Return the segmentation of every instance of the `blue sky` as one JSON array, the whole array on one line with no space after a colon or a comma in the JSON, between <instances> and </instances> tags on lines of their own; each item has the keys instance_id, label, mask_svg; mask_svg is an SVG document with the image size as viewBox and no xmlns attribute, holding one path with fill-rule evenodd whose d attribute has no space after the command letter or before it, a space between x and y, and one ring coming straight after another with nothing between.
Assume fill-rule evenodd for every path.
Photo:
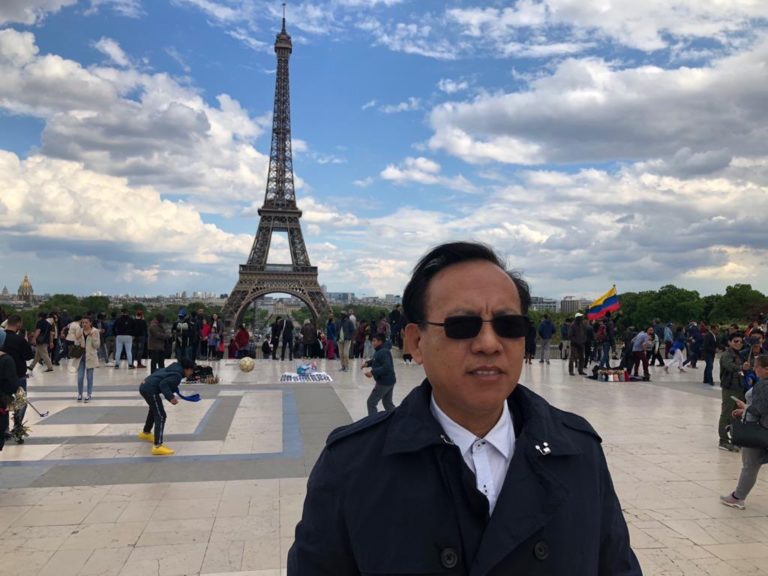
<instances>
[{"instance_id":1,"label":"blue sky","mask_svg":"<svg viewBox=\"0 0 768 576\"><path fill-rule=\"evenodd\" d=\"M310 256L328 290L373 294L400 293L417 258L436 242L473 238L491 244L531 281L536 295L597 297L615 282L620 292L656 288L669 282L711 294L739 281L765 287L768 243L764 220L767 207L768 4L742 0L613 1L529 0L519 1L331 0L288 4L286 25L294 44L291 66L292 121L297 197ZM26 272L39 292L164 294L184 290L229 292L250 249L265 188L275 76L274 38L280 27L281 3L250 0L7 0L0 5L0 284L14 291ZM284 262L287 244L279 238L270 259Z\"/></svg>"}]
</instances>

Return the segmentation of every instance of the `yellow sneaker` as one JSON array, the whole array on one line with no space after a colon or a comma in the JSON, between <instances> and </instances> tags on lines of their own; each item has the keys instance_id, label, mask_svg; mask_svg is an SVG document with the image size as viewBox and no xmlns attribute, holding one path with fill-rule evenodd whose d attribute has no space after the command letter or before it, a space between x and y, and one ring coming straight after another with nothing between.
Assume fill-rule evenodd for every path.
<instances>
[{"instance_id":1,"label":"yellow sneaker","mask_svg":"<svg viewBox=\"0 0 768 576\"><path fill-rule=\"evenodd\" d=\"M173 455L175 451L163 445L158 446L154 446L152 450L152 455L162 456L166 456Z\"/></svg>"},{"instance_id":2,"label":"yellow sneaker","mask_svg":"<svg viewBox=\"0 0 768 576\"><path fill-rule=\"evenodd\" d=\"M138 439L142 440L143 441L154 442L154 435L150 433L146 433L142 431L138 434Z\"/></svg>"}]
</instances>

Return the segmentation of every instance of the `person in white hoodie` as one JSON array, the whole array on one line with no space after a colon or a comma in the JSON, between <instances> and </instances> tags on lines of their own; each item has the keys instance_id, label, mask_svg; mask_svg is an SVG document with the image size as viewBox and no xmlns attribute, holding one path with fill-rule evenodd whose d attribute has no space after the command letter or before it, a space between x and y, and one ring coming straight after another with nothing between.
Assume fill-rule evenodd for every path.
<instances>
[{"instance_id":1,"label":"person in white hoodie","mask_svg":"<svg viewBox=\"0 0 768 576\"><path fill-rule=\"evenodd\" d=\"M82 317L78 315L73 318L75 319L66 326L65 349L65 357L69 359L69 352L70 348L75 342L81 338L82 334L81 321Z\"/></svg>"}]
</instances>

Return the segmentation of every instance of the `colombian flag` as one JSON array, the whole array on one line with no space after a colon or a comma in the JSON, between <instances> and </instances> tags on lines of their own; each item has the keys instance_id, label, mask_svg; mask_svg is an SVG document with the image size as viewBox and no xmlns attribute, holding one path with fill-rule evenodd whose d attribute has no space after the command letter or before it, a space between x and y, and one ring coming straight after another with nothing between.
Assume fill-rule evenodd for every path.
<instances>
[{"instance_id":1,"label":"colombian flag","mask_svg":"<svg viewBox=\"0 0 768 576\"><path fill-rule=\"evenodd\" d=\"M591 303L587 312L587 316L589 320L596 320L603 317L608 312L613 312L621 308L615 285L610 290Z\"/></svg>"}]
</instances>

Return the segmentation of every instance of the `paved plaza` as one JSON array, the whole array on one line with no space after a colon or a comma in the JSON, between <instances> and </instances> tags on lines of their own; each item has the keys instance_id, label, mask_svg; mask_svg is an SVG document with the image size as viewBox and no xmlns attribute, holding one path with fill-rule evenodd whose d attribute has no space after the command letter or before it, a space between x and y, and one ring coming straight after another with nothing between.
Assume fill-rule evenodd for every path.
<instances>
[{"instance_id":1,"label":"paved plaza","mask_svg":"<svg viewBox=\"0 0 768 576\"><path fill-rule=\"evenodd\" d=\"M202 401L167 407L166 443L177 451L171 458L151 457L149 444L135 439L147 412L137 390L145 370L96 369L94 400L86 405L75 401L75 376L63 365L50 374L37 369L30 383L30 397L37 408L51 414L42 420L30 409L26 415L33 434L25 445L8 444L0 456L0 538L5 545L0 575L76 576L181 575L276 576L284 573L287 553L301 512L307 476L331 429L366 416L365 401L371 387L355 360L352 371L340 373L338 361L318 365L333 377L333 383L280 383L280 373L294 369L295 363L259 360L253 373L241 373L233 360L214 364L221 383L214 385L182 385L190 392L200 392ZM647 575L768 575L768 476L760 478L743 512L722 506L717 497L733 489L740 469L740 456L718 450L716 430L720 391L699 383L702 369L669 375L656 367L652 382L603 383L568 375L565 363L554 359L550 365L526 365L521 381L559 407L586 416L603 437L603 445L631 533L632 544ZM396 403L424 378L422 369L397 361Z\"/></svg>"}]
</instances>

